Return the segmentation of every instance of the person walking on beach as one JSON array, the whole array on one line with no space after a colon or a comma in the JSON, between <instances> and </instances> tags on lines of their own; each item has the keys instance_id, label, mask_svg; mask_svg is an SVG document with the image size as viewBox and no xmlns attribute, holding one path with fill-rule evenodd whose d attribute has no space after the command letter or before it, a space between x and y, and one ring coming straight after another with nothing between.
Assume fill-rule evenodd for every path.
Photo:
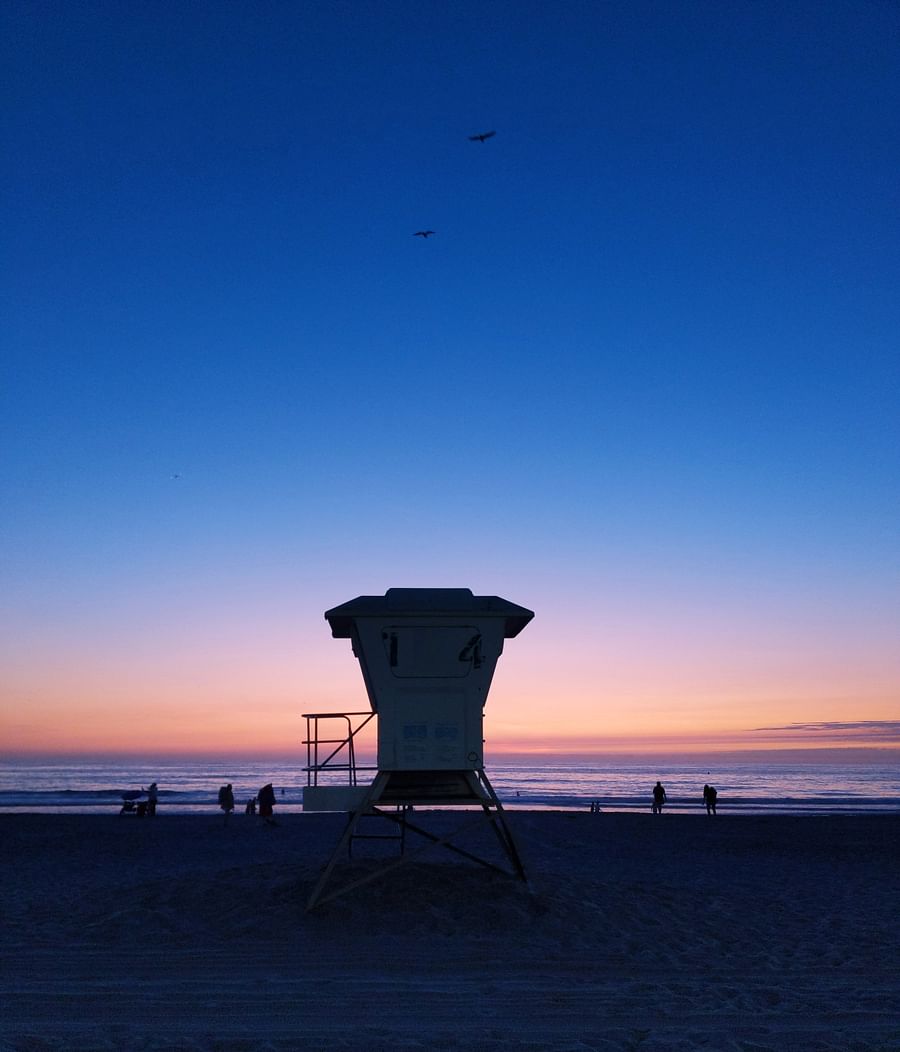
<instances>
[{"instance_id":1,"label":"person walking on beach","mask_svg":"<svg viewBox=\"0 0 900 1052\"><path fill-rule=\"evenodd\" d=\"M224 811L224 824L227 824L229 816L234 810L235 806L234 794L233 793L232 784L230 783L219 788L218 799L219 807Z\"/></svg>"},{"instance_id":2,"label":"person walking on beach","mask_svg":"<svg viewBox=\"0 0 900 1052\"><path fill-rule=\"evenodd\" d=\"M653 800L652 807L652 813L661 815L663 806L666 801L666 792L660 781L658 780L652 791L652 796Z\"/></svg>"},{"instance_id":3,"label":"person walking on beach","mask_svg":"<svg viewBox=\"0 0 900 1052\"><path fill-rule=\"evenodd\" d=\"M703 792L703 800L706 807L707 814L716 815L717 790L711 785L705 784Z\"/></svg>"},{"instance_id":4,"label":"person walking on beach","mask_svg":"<svg viewBox=\"0 0 900 1052\"><path fill-rule=\"evenodd\" d=\"M153 782L150 786L147 793L148 797L147 804L147 814L152 817L156 815L156 811L158 794L157 783Z\"/></svg>"},{"instance_id":5,"label":"person walking on beach","mask_svg":"<svg viewBox=\"0 0 900 1052\"><path fill-rule=\"evenodd\" d=\"M267 825L275 825L273 810L276 802L276 797L274 789L271 783L267 783L258 793L259 814Z\"/></svg>"}]
</instances>

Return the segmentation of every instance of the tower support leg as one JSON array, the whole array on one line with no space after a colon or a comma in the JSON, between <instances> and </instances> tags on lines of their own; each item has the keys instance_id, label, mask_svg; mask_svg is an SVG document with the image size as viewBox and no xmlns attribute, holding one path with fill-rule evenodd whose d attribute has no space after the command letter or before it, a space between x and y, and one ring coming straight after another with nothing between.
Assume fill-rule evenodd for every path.
<instances>
[{"instance_id":1,"label":"tower support leg","mask_svg":"<svg viewBox=\"0 0 900 1052\"><path fill-rule=\"evenodd\" d=\"M489 802L483 800L483 792L478 792L482 797L482 807L485 813L489 817L491 826L518 879L527 883L527 876L504 811L501 803L483 768L470 776L474 782L480 781L487 792L494 809L492 813Z\"/></svg>"},{"instance_id":2,"label":"tower support leg","mask_svg":"<svg viewBox=\"0 0 900 1052\"><path fill-rule=\"evenodd\" d=\"M307 911L313 909L318 902L333 870L344 849L349 844L361 817L369 811L380 797L388 781L389 774L385 772L379 772L359 807L352 813L343 833L328 862L313 890L307 902Z\"/></svg>"},{"instance_id":3,"label":"tower support leg","mask_svg":"<svg viewBox=\"0 0 900 1052\"><path fill-rule=\"evenodd\" d=\"M404 864L417 858L434 847L441 846L472 861L527 883L526 873L500 801L483 770L462 772L470 795L446 800L445 804L480 804L481 812L473 819L469 810L469 820L463 822L449 833L440 837L409 821L405 813L402 819L403 829L419 835L430 842L419 850L401 857L333 891L325 892L333 871L344 850L351 842L358 824L363 815L377 814L391 821L400 822L401 818L382 810L377 806L388 785L391 772L379 772L358 808L351 814L343 833L307 901L307 911L314 909L318 904L330 900L371 881ZM452 843L460 834L487 822L491 826L513 873ZM424 802L439 806L443 803L439 797Z\"/></svg>"}]
</instances>

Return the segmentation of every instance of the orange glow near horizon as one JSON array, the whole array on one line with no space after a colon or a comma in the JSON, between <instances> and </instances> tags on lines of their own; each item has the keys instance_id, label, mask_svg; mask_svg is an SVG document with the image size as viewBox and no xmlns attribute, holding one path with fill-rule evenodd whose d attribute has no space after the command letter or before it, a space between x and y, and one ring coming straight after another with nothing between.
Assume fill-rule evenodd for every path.
<instances>
[{"instance_id":1,"label":"orange glow near horizon","mask_svg":"<svg viewBox=\"0 0 900 1052\"><path fill-rule=\"evenodd\" d=\"M888 639L890 626L842 631L841 642L798 629L786 640L783 623L772 626L734 611L678 620L675 611L652 612L624 607L595 619L550 607L517 638L506 642L484 713L487 757L608 755L828 748L897 748L900 744L897 659ZM289 630L287 618L248 629L244 612L237 610L195 631L182 624L153 620L103 643L88 636L60 639L46 632L46 651L8 667L0 699L0 747L4 755L116 755L302 756L305 727L301 713L367 710L368 702L357 663L346 640L333 640L318 614L305 634Z\"/></svg>"},{"instance_id":2,"label":"orange glow near horizon","mask_svg":"<svg viewBox=\"0 0 900 1052\"><path fill-rule=\"evenodd\" d=\"M700 753L846 747L893 748L900 746L900 731L890 699L873 695L853 708L866 714L862 725L846 724L847 699L822 697L786 701L782 696L717 699L675 694L630 695L617 701L592 695L571 697L563 704L546 705L534 680L518 691L511 679L501 683L499 678L485 711L486 752L489 759L512 755L541 759L553 756ZM0 721L4 755L100 755L293 756L303 759L305 730L304 712L365 711L369 707L356 669L350 664L348 680L313 692L307 701L270 688L265 697L253 697L248 685L234 679L226 690L208 684L202 693L197 684L163 696L147 683L114 692L97 689L79 698L49 689L39 697L33 691L28 705L6 705Z\"/></svg>"}]
</instances>

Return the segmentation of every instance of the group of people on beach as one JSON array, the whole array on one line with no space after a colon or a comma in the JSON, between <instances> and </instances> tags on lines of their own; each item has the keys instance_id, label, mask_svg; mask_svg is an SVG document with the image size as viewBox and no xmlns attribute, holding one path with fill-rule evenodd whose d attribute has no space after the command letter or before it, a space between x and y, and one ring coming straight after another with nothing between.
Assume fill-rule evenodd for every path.
<instances>
[{"instance_id":1,"label":"group of people on beach","mask_svg":"<svg viewBox=\"0 0 900 1052\"><path fill-rule=\"evenodd\" d=\"M245 805L245 815L256 815L258 806L258 812L265 824L275 825L274 808L276 801L276 795L272 783L266 783L255 796L248 799ZM220 808L224 813L224 821L226 825L229 817L235 808L235 800L232 784L228 783L220 788L218 794L218 803Z\"/></svg>"},{"instance_id":2,"label":"group of people on beach","mask_svg":"<svg viewBox=\"0 0 900 1052\"><path fill-rule=\"evenodd\" d=\"M153 782L148 789L123 794L123 803L120 814L135 811L138 817L146 815L155 816L158 798L157 782ZM258 812L265 824L275 825L274 810L276 795L272 783L266 783L255 796L248 799L245 805L245 814L254 816ZM225 825L235 809L235 799L232 784L228 783L218 790L218 805L223 812ZM661 814L667 799L665 787L658 780L653 788L651 810L653 814ZM718 794L716 788L709 784L704 784L702 798L708 814L716 815L717 799ZM601 813L600 803L594 800L591 804L591 813ZM146 794L148 801L138 803L137 798Z\"/></svg>"},{"instance_id":3,"label":"group of people on beach","mask_svg":"<svg viewBox=\"0 0 900 1052\"><path fill-rule=\"evenodd\" d=\"M653 814L661 814L664 806L667 802L666 790L659 779L651 791L651 810ZM717 800L718 792L714 786L705 783L703 788L702 799L708 815L716 815ZM591 813L602 813L601 801L592 801L590 805Z\"/></svg>"},{"instance_id":4,"label":"group of people on beach","mask_svg":"<svg viewBox=\"0 0 900 1052\"><path fill-rule=\"evenodd\" d=\"M122 802L119 814L134 813L137 817L156 816L158 801L158 785L154 781L148 788L121 793ZM274 810L276 795L272 783L266 783L255 796L248 799L245 806L245 815L256 815L257 811L265 824L275 825ZM228 783L218 790L218 805L224 813L225 824L235 809L235 799L232 784ZM141 800L145 795L147 800Z\"/></svg>"},{"instance_id":5,"label":"group of people on beach","mask_svg":"<svg viewBox=\"0 0 900 1052\"><path fill-rule=\"evenodd\" d=\"M652 791L652 802L651 809L653 814L661 814L663 806L668 801L665 789L658 779ZM705 784L703 788L702 799L708 814L715 815L718 795L716 788L709 784Z\"/></svg>"}]
</instances>

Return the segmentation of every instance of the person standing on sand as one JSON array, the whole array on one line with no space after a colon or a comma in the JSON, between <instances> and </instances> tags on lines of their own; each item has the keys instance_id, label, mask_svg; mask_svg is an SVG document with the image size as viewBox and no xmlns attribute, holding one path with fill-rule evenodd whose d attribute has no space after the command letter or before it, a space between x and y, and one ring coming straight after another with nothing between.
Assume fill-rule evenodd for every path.
<instances>
[{"instance_id":1,"label":"person standing on sand","mask_svg":"<svg viewBox=\"0 0 900 1052\"><path fill-rule=\"evenodd\" d=\"M156 815L156 811L158 794L157 783L153 782L148 789L147 812L151 817Z\"/></svg>"},{"instance_id":2,"label":"person standing on sand","mask_svg":"<svg viewBox=\"0 0 900 1052\"><path fill-rule=\"evenodd\" d=\"M259 814L267 825L272 825L276 824L274 818L273 811L276 801L276 797L274 789L271 783L267 783L258 793Z\"/></svg>"},{"instance_id":3,"label":"person standing on sand","mask_svg":"<svg viewBox=\"0 0 900 1052\"><path fill-rule=\"evenodd\" d=\"M716 815L717 790L712 785L704 784L703 798L707 814Z\"/></svg>"},{"instance_id":4,"label":"person standing on sand","mask_svg":"<svg viewBox=\"0 0 900 1052\"><path fill-rule=\"evenodd\" d=\"M234 793L233 795L232 783L226 785L221 787L218 794L218 802L220 807L224 813L224 824L227 824L229 816L233 811L235 806Z\"/></svg>"},{"instance_id":5,"label":"person standing on sand","mask_svg":"<svg viewBox=\"0 0 900 1052\"><path fill-rule=\"evenodd\" d=\"M665 790L659 779L653 789L652 796L653 800L652 807L652 813L661 815L663 806L667 800Z\"/></svg>"}]
</instances>

